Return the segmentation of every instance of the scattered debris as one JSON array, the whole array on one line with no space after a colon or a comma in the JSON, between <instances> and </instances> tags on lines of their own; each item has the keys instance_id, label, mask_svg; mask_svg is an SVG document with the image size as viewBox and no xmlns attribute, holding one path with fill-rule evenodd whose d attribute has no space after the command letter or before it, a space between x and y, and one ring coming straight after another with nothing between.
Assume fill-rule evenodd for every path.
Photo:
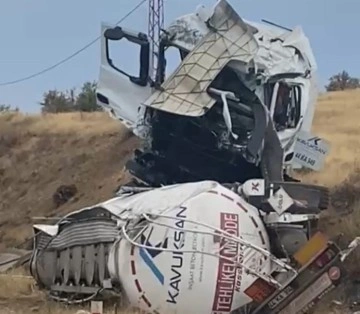
<instances>
[{"instance_id":1,"label":"scattered debris","mask_svg":"<svg viewBox=\"0 0 360 314\"><path fill-rule=\"evenodd\" d=\"M22 265L28 261L31 254L31 251L16 249L8 249L4 252L0 253L0 273L6 272L14 267L17 267Z\"/></svg>"},{"instance_id":2,"label":"scattered debris","mask_svg":"<svg viewBox=\"0 0 360 314\"><path fill-rule=\"evenodd\" d=\"M34 306L36 307L31 307L30 310L32 312L39 312L40 308L39 306Z\"/></svg>"},{"instance_id":3,"label":"scattered debris","mask_svg":"<svg viewBox=\"0 0 360 314\"><path fill-rule=\"evenodd\" d=\"M78 314L93 314L88 311L83 310L79 310L75 313Z\"/></svg>"},{"instance_id":4,"label":"scattered debris","mask_svg":"<svg viewBox=\"0 0 360 314\"><path fill-rule=\"evenodd\" d=\"M0 273L3 272L5 272L13 267L17 262L20 257L19 255L7 253L3 253L1 254L0 255Z\"/></svg>"},{"instance_id":5,"label":"scattered debris","mask_svg":"<svg viewBox=\"0 0 360 314\"><path fill-rule=\"evenodd\" d=\"M331 302L335 305L339 306L343 304L343 303L339 301L334 300Z\"/></svg>"}]
</instances>

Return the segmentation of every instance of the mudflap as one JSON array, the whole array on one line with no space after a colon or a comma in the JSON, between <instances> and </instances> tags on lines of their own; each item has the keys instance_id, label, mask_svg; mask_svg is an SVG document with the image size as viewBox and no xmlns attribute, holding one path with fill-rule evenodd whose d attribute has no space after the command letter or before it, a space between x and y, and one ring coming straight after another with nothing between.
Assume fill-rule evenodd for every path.
<instances>
[{"instance_id":1,"label":"mudflap","mask_svg":"<svg viewBox=\"0 0 360 314\"><path fill-rule=\"evenodd\" d=\"M245 291L255 302L254 310L251 314L294 314L307 313L328 293L340 284L346 273L341 261L341 250L335 243L328 241L323 234L319 232L314 235L299 251L294 254L293 258L298 270L298 275L285 284L281 290L271 286L263 280L259 279Z\"/></svg>"}]
</instances>

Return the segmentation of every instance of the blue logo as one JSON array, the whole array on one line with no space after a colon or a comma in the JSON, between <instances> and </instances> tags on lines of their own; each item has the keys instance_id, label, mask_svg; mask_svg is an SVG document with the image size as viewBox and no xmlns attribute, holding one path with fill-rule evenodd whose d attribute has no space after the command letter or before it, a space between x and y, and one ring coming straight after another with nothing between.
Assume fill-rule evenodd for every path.
<instances>
[{"instance_id":1,"label":"blue logo","mask_svg":"<svg viewBox=\"0 0 360 314\"><path fill-rule=\"evenodd\" d=\"M167 249L168 245L168 238L167 238L162 242L157 243L155 246L151 244L149 240L153 231L154 228L152 227L147 237L143 234L141 234L141 236L140 240L142 245L145 245L149 247L152 247L152 249L148 248L140 248L139 252L142 259L162 285L164 285L164 276L154 262L154 260L162 251L156 248L163 248Z\"/></svg>"}]
</instances>

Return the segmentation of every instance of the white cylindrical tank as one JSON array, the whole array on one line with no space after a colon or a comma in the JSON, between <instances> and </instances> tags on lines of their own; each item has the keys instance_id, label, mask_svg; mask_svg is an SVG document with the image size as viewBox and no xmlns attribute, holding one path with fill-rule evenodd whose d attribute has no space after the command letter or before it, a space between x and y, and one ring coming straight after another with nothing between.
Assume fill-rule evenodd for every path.
<instances>
[{"instance_id":1,"label":"white cylindrical tank","mask_svg":"<svg viewBox=\"0 0 360 314\"><path fill-rule=\"evenodd\" d=\"M188 200L163 214L174 218L156 217L154 223L149 223L147 228L137 242L152 248L145 248L131 245L127 240L123 239L114 247L111 256L117 258L118 262L112 270L113 276L118 277L131 304L148 312L161 314L186 313L208 314L213 313L228 313L253 301L244 291L258 278L245 271L246 267L257 270L263 274L270 274L270 260L261 253L250 246L241 246L236 242L219 237L220 233L201 225L189 221L200 222L222 230L264 249L269 250L269 240L265 228L256 208L247 203L239 195L219 185L214 190L202 193ZM245 266L236 268L231 261L214 256L220 254L229 259L236 259ZM198 231L208 232L212 234L202 234ZM210 254L203 254L199 252L203 251ZM197 253L185 251L199 251Z\"/></svg>"}]
</instances>

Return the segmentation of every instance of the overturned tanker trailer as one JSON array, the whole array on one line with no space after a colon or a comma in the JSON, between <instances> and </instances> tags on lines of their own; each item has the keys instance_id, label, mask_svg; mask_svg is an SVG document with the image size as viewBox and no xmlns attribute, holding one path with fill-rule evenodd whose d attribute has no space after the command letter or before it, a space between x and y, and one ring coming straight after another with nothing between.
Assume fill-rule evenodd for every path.
<instances>
[{"instance_id":1,"label":"overturned tanker trailer","mask_svg":"<svg viewBox=\"0 0 360 314\"><path fill-rule=\"evenodd\" d=\"M123 187L118 196L105 202L69 214L54 225L35 225L35 244L31 261L31 272L41 288L47 290L52 299L72 303L82 303L89 300L103 300L111 295L128 301L130 305L155 314L188 313L204 314L217 313L284 313L288 314L307 313L325 294L333 289L343 281L345 273L342 263L347 255L356 247L353 242L346 251L341 251L337 245L316 229L318 215L287 195L282 214L276 205L272 211L265 203L265 199L272 205L279 197L279 193L284 196L283 187L266 184L263 180L251 180L242 185L221 185L214 181L205 181L154 188ZM260 188L256 192L251 188L255 185Z\"/></svg>"},{"instance_id":2,"label":"overturned tanker trailer","mask_svg":"<svg viewBox=\"0 0 360 314\"><path fill-rule=\"evenodd\" d=\"M127 31L122 28L103 24L102 59L97 94L98 103L115 118L120 120L144 141L142 148L135 151L134 158L128 162L127 168L135 177L150 186L157 186L202 180L214 180L220 182L242 182L254 178L263 178L280 181L289 177L283 172L294 164L294 147L297 135L302 131L310 132L317 94L316 81L317 66L308 40L299 26L291 31L242 20L226 1L220 1L210 11L200 6L196 12L177 19L165 30L160 45L156 78L154 82L149 80L149 42L145 34ZM141 47L139 77L129 76L115 63L112 50L122 40L126 39ZM179 66L166 77L172 56L170 50L178 50Z\"/></svg>"}]
</instances>

